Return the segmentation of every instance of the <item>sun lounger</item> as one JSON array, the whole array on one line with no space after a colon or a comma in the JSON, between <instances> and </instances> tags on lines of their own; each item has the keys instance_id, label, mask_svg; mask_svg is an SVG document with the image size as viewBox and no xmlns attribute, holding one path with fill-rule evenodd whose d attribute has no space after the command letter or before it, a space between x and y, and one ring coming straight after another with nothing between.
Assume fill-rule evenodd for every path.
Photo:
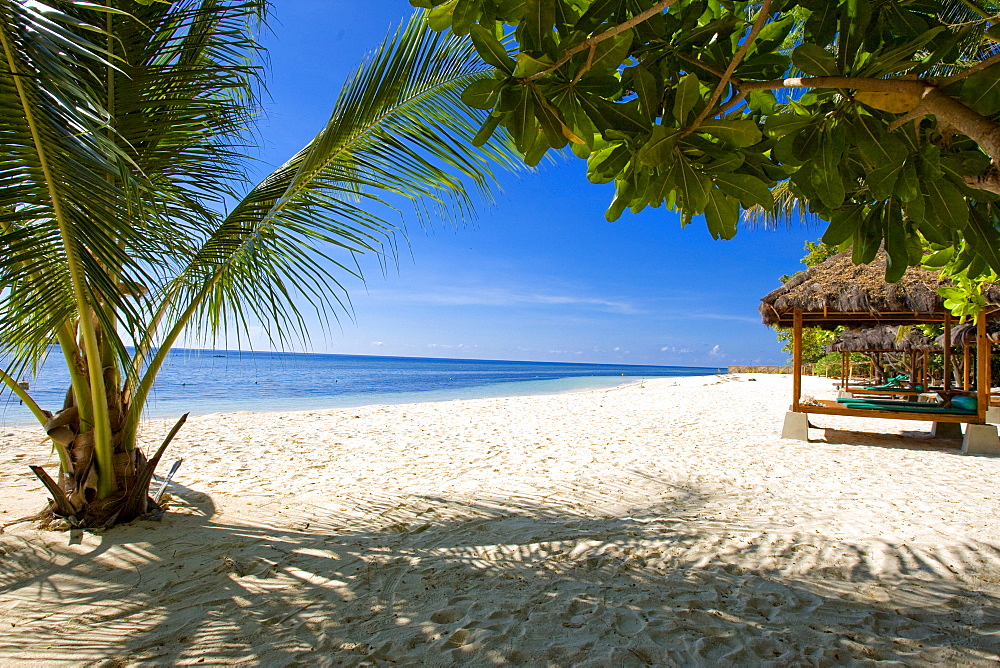
<instances>
[{"instance_id":1,"label":"sun lounger","mask_svg":"<svg viewBox=\"0 0 1000 668\"><path fill-rule=\"evenodd\" d=\"M882 385L864 386L864 389L871 390L880 390L905 389L904 383L909 382L909 376L900 374L891 378Z\"/></svg>"},{"instance_id":2,"label":"sun lounger","mask_svg":"<svg viewBox=\"0 0 1000 668\"><path fill-rule=\"evenodd\" d=\"M879 400L856 400L847 399L838 401L847 408L866 410L943 415L977 415L977 410L974 404L970 407L964 402L954 403L955 399L961 399L957 396L953 401L953 405L949 407L933 404L901 401Z\"/></svg>"}]
</instances>

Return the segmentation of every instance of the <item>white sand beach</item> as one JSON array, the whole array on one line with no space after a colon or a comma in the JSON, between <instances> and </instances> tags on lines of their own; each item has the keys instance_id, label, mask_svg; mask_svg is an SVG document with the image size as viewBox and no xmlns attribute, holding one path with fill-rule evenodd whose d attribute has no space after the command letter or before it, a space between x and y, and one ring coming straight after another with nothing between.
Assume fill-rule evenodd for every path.
<instances>
[{"instance_id":1,"label":"white sand beach","mask_svg":"<svg viewBox=\"0 0 1000 668\"><path fill-rule=\"evenodd\" d=\"M741 375L657 380L615 389L555 395L298 412L218 414L191 419L172 445L159 472L183 457L164 517L98 533L47 531L19 523L0 535L0 664L71 665L441 665L616 666L671 665L996 665L1000 653L1000 458L961 455L958 442L930 440L929 423L814 416L810 443L779 439L791 392L790 376ZM27 464L43 464L54 474L58 462L34 430L0 431L0 523L37 511L46 497ZM833 397L831 379L805 378L805 395ZM144 428L146 448L157 445L168 427L157 422Z\"/></svg>"}]
</instances>

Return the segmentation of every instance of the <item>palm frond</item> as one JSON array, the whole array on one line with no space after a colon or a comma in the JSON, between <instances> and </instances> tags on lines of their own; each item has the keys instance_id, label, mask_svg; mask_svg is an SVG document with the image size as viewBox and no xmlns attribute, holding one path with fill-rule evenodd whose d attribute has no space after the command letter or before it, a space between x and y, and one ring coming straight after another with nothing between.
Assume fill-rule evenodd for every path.
<instances>
[{"instance_id":1,"label":"palm frond","mask_svg":"<svg viewBox=\"0 0 1000 668\"><path fill-rule=\"evenodd\" d=\"M790 182L786 181L778 184L771 190L775 202L773 208L769 211L758 205L744 210L740 223L743 229L752 230L775 230L783 227L790 228L796 225L807 227L819 226L824 222L817 216L806 209L802 201L795 196L788 186Z\"/></svg>"},{"instance_id":2,"label":"palm frond","mask_svg":"<svg viewBox=\"0 0 1000 668\"><path fill-rule=\"evenodd\" d=\"M308 145L244 196L177 281L195 286L210 280L218 292L197 320L207 333L229 317L217 308L248 309L263 322L277 325L276 332L297 328L298 313L292 295L302 296L320 312L346 305L345 293L331 292L330 287L339 285L336 271L356 275L350 254L384 251L398 229L394 212L401 201L434 202L459 216L467 212L472 200L465 184L472 183L482 196L490 193L492 164L513 170L522 166L512 146L501 139L478 151L468 148L486 113L470 109L459 100L465 86L489 72L467 39L429 32L416 17L378 49L375 56L363 64L342 90L326 128ZM280 300L287 308L274 310L271 297ZM264 274L259 269L263 264L273 270Z\"/></svg>"},{"instance_id":3,"label":"palm frond","mask_svg":"<svg viewBox=\"0 0 1000 668\"><path fill-rule=\"evenodd\" d=\"M28 363L36 362L46 354L51 333L80 307L79 301L115 304L122 301L116 281L107 277L106 266L130 267L140 273L138 262L125 251L120 242L136 235L121 224L128 208L123 206L127 192L143 186L129 175L128 159L107 136L110 119L100 100L98 71L111 66L101 47L90 40L102 31L49 4L0 0L0 147L0 286L8 296L0 305L0 335L5 351ZM73 10L86 3L68 1L57 3L62 10Z\"/></svg>"},{"instance_id":4,"label":"palm frond","mask_svg":"<svg viewBox=\"0 0 1000 668\"><path fill-rule=\"evenodd\" d=\"M231 326L244 331L253 321L261 324L278 345L308 337L303 306L311 309L322 323L350 307L342 279L361 276L355 256L367 253L381 255L393 246L403 203L410 201L418 215L428 201L443 215L466 216L473 202L470 186L485 198L496 184L492 172L497 166L515 171L524 166L507 135L497 133L493 142L477 150L470 146L487 113L467 107L460 99L461 92L472 82L491 73L467 38L430 32L417 14L365 61L342 89L327 125L309 144L250 190L206 239L186 266L159 296L164 345L170 345L187 326L196 338L217 335ZM149 373L136 393L141 400L149 386ZM149 366L154 373L164 354L160 350Z\"/></svg>"}]
</instances>

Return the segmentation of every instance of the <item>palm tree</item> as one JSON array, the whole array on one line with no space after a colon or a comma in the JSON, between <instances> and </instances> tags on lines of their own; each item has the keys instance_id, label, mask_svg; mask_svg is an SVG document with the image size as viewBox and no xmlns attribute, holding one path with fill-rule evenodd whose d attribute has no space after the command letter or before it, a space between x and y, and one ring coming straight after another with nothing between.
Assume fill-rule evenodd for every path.
<instances>
[{"instance_id":1,"label":"palm tree","mask_svg":"<svg viewBox=\"0 0 1000 668\"><path fill-rule=\"evenodd\" d=\"M463 88L488 72L465 39L430 34L415 19L387 40L343 87L329 122L308 145L254 186L247 179L260 81L260 46L253 37L266 19L267 0L46 0L0 0L0 360L0 379L38 417L60 458L58 481L38 467L33 468L53 497L45 513L89 527L125 522L156 508L147 491L156 464L182 420L148 461L137 446L136 433L145 402L169 349L184 332L207 337L259 321L278 345L306 335L303 305L325 317L347 304L338 276L357 275L356 253L385 253L393 244L395 207L408 198L423 212L428 205L462 216L471 207L470 185L488 194L495 165L513 167L520 162L503 142L473 150L471 141L484 118L458 101ZM72 378L64 405L54 412L41 407L15 380L44 361L55 341Z\"/></svg>"}]
</instances>

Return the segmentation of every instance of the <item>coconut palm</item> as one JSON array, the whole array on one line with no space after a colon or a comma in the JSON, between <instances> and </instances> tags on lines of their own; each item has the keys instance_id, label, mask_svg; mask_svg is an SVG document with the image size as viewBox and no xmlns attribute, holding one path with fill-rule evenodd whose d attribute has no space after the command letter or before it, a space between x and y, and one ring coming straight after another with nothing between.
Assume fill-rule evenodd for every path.
<instances>
[{"instance_id":1,"label":"coconut palm","mask_svg":"<svg viewBox=\"0 0 1000 668\"><path fill-rule=\"evenodd\" d=\"M359 273L353 255L384 252L391 249L399 205L410 199L425 214L429 205L462 216L470 210L470 186L488 194L495 166L518 164L504 143L469 148L484 118L459 102L460 92L486 70L466 40L427 33L415 19L388 39L343 87L328 123L308 145L254 186L247 178L259 89L261 47L253 37L266 19L267 0L0 0L0 354L5 363L0 378L38 417L60 458L58 480L34 468L53 498L45 512L81 526L103 526L127 521L156 508L147 491L154 467L182 420L148 461L137 446L136 433L147 398L168 351L184 332L206 338L261 322L277 345L306 336L303 306L325 318L348 304L340 279ZM36 368L53 349L62 353L72 381L63 407L41 407L15 380Z\"/></svg>"}]
</instances>

